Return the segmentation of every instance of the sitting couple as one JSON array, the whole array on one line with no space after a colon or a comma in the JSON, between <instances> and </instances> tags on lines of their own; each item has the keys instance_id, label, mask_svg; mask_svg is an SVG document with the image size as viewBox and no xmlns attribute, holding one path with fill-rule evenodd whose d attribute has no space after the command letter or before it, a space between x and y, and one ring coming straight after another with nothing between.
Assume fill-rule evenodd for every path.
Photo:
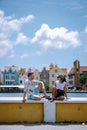
<instances>
[{"instance_id":1,"label":"sitting couple","mask_svg":"<svg viewBox=\"0 0 87 130\"><path fill-rule=\"evenodd\" d=\"M26 100L26 95L27 97L27 99L32 100L40 100L44 97L47 99L52 101L57 100L64 100L64 96L66 96L67 99L66 90L65 79L63 75L61 75L57 76L57 81L55 82L55 86L53 87L52 98L49 98L51 97L47 95L43 82L41 81L34 80L34 72L30 70L30 72L29 70L27 77L28 75L28 78L25 83L24 87L23 102L27 101ZM39 95L39 92L43 92L44 96Z\"/></svg>"}]
</instances>

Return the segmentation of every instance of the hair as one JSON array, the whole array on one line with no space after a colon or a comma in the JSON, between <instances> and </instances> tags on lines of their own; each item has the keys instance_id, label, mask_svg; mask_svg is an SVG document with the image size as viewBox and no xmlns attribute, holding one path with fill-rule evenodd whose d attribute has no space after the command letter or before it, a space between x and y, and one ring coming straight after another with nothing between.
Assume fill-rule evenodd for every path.
<instances>
[{"instance_id":1,"label":"hair","mask_svg":"<svg viewBox=\"0 0 87 130\"><path fill-rule=\"evenodd\" d=\"M64 82L66 82L66 79L64 75L63 83Z\"/></svg>"},{"instance_id":2,"label":"hair","mask_svg":"<svg viewBox=\"0 0 87 130\"><path fill-rule=\"evenodd\" d=\"M27 76L29 77L34 73L32 72L30 73L28 73Z\"/></svg>"},{"instance_id":3,"label":"hair","mask_svg":"<svg viewBox=\"0 0 87 130\"><path fill-rule=\"evenodd\" d=\"M62 82L66 82L66 79L64 75L60 75L56 77L63 79L62 80Z\"/></svg>"}]
</instances>

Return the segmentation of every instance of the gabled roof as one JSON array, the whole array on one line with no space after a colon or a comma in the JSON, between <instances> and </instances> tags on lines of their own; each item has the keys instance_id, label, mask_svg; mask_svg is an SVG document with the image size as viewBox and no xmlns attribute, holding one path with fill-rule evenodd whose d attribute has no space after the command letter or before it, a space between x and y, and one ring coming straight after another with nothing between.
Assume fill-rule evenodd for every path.
<instances>
[{"instance_id":1,"label":"gabled roof","mask_svg":"<svg viewBox=\"0 0 87 130\"><path fill-rule=\"evenodd\" d=\"M19 70L17 66L6 66L5 65L4 70L9 71L9 69L13 70L14 72L15 70L18 71Z\"/></svg>"},{"instance_id":2,"label":"gabled roof","mask_svg":"<svg viewBox=\"0 0 87 130\"><path fill-rule=\"evenodd\" d=\"M80 66L80 74L84 73L82 72L87 72L87 66ZM72 67L68 74L74 74L75 72L74 71L74 67Z\"/></svg>"},{"instance_id":3,"label":"gabled roof","mask_svg":"<svg viewBox=\"0 0 87 130\"><path fill-rule=\"evenodd\" d=\"M67 75L67 69L65 68L60 68L61 72L65 75Z\"/></svg>"},{"instance_id":4,"label":"gabled roof","mask_svg":"<svg viewBox=\"0 0 87 130\"><path fill-rule=\"evenodd\" d=\"M81 66L80 69L80 74L84 73L82 72L87 72L87 66Z\"/></svg>"}]
</instances>

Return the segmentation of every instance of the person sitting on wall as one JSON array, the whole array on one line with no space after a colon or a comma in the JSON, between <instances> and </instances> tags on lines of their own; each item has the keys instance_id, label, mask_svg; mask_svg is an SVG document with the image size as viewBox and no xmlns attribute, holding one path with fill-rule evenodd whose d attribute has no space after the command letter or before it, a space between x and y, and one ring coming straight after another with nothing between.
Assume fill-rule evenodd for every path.
<instances>
[{"instance_id":1,"label":"person sitting on wall","mask_svg":"<svg viewBox=\"0 0 87 130\"><path fill-rule=\"evenodd\" d=\"M57 81L56 79L55 84L53 87L52 94L52 100L50 101L59 100L64 100L66 96L66 100L67 98L67 96L66 91L67 93L66 81L65 76L63 74L59 74L57 77Z\"/></svg>"},{"instance_id":2,"label":"person sitting on wall","mask_svg":"<svg viewBox=\"0 0 87 130\"><path fill-rule=\"evenodd\" d=\"M23 101L24 103L26 99L26 95L27 97L27 99L32 100L40 100L44 97L48 99L49 97L46 92L44 85L45 84L41 81L38 81L34 79L34 72L30 70L29 70L27 75L28 77L28 78L25 82L24 88ZM41 90L44 94L44 96L39 95L39 91Z\"/></svg>"}]
</instances>

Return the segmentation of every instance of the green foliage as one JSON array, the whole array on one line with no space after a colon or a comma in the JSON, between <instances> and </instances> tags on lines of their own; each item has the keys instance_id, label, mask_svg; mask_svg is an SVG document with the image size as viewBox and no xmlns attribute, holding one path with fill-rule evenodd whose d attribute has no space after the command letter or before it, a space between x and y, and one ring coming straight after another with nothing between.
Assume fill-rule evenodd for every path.
<instances>
[{"instance_id":1,"label":"green foliage","mask_svg":"<svg viewBox=\"0 0 87 130\"><path fill-rule=\"evenodd\" d=\"M0 80L0 85L4 85L3 84Z\"/></svg>"},{"instance_id":2,"label":"green foliage","mask_svg":"<svg viewBox=\"0 0 87 130\"><path fill-rule=\"evenodd\" d=\"M45 82L46 81L41 80L44 84L46 90L49 90L49 83Z\"/></svg>"},{"instance_id":3,"label":"green foliage","mask_svg":"<svg viewBox=\"0 0 87 130\"><path fill-rule=\"evenodd\" d=\"M19 85L19 83L18 82L14 82L13 86L14 85Z\"/></svg>"},{"instance_id":4,"label":"green foliage","mask_svg":"<svg viewBox=\"0 0 87 130\"><path fill-rule=\"evenodd\" d=\"M84 73L84 74L80 76L80 83L85 84L87 84L87 72Z\"/></svg>"}]
</instances>

